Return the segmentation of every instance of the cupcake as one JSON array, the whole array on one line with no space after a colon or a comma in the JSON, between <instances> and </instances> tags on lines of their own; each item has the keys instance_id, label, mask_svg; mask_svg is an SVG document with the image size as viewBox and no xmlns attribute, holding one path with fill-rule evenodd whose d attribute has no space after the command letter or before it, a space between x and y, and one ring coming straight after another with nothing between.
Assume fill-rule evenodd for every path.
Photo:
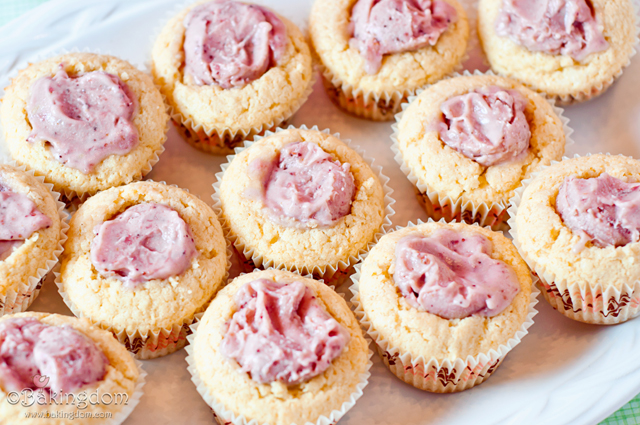
<instances>
[{"instance_id":1,"label":"cupcake","mask_svg":"<svg viewBox=\"0 0 640 425\"><path fill-rule=\"evenodd\" d=\"M88 318L91 322L112 332L137 358L144 359L157 357L172 353L185 345L189 326L195 319L195 315L203 311L226 279L227 259L226 244L221 227L213 210L198 198L178 188L152 182L139 182L102 192L86 201L73 216L57 282L65 302L76 316Z\"/></svg>"},{"instance_id":2,"label":"cupcake","mask_svg":"<svg viewBox=\"0 0 640 425\"><path fill-rule=\"evenodd\" d=\"M66 238L65 232L68 227L64 220L63 205L57 202L60 194L50 191L51 185L45 185L37 178L14 166L0 164L0 315L20 312L26 310L37 296L47 274L58 261L58 257L62 252L62 244Z\"/></svg>"},{"instance_id":3,"label":"cupcake","mask_svg":"<svg viewBox=\"0 0 640 425\"><path fill-rule=\"evenodd\" d=\"M594 324L617 324L640 315L640 265L637 260L640 255L640 223L637 212L640 207L640 161L628 157L598 154L590 156L566 159L545 169L524 184L512 201L510 225L514 242L533 271L539 276L544 296L555 309L571 319Z\"/></svg>"},{"instance_id":4,"label":"cupcake","mask_svg":"<svg viewBox=\"0 0 640 425\"><path fill-rule=\"evenodd\" d=\"M200 321L192 326L194 334L189 337L188 356L189 370L200 394L213 411L218 424L246 425L255 423L275 425L310 424L322 425L337 422L356 402L368 382L371 353L357 321L344 299L323 283L290 272L270 269L240 276L219 292Z\"/></svg>"},{"instance_id":5,"label":"cupcake","mask_svg":"<svg viewBox=\"0 0 640 425\"><path fill-rule=\"evenodd\" d=\"M139 180L149 172L163 150L168 118L161 95L152 82L151 78L128 63L112 56L83 53L70 53L33 64L18 73L6 90L0 110L6 143L14 160L50 183L69 200L78 197L83 199L100 191Z\"/></svg>"},{"instance_id":6,"label":"cupcake","mask_svg":"<svg viewBox=\"0 0 640 425\"><path fill-rule=\"evenodd\" d=\"M313 69L310 52L301 32L292 22L262 6L230 0L215 0L191 5L170 20L158 36L152 51L152 74L170 106L174 124L187 142L200 149L217 154L229 154L246 139L281 125L293 115L306 100L312 89Z\"/></svg>"},{"instance_id":7,"label":"cupcake","mask_svg":"<svg viewBox=\"0 0 640 425\"><path fill-rule=\"evenodd\" d=\"M419 88L436 82L459 67L465 55L469 38L469 23L464 9L457 0L430 0L424 1L402 0L315 0L310 17L310 34L314 49L321 62L323 82L330 98L339 107L356 116L378 121L392 120L395 114L401 110L401 104Z\"/></svg>"},{"instance_id":8,"label":"cupcake","mask_svg":"<svg viewBox=\"0 0 640 425\"><path fill-rule=\"evenodd\" d=\"M114 339L111 334L92 325L86 320L55 314L28 312L0 317L0 396L4 400L0 405L0 419L1 423L41 425L54 423L58 425L69 425L77 423L76 418L81 418L82 425L100 424L119 425L129 416L141 397L145 374L125 348Z\"/></svg>"},{"instance_id":9,"label":"cupcake","mask_svg":"<svg viewBox=\"0 0 640 425\"><path fill-rule=\"evenodd\" d=\"M556 2L519 2L515 0L479 0L478 30L482 46L492 68L495 72L516 79L532 89L541 92L566 104L588 100L604 92L630 63L630 58L636 53L637 33L636 14L632 0L564 0Z\"/></svg>"},{"instance_id":10,"label":"cupcake","mask_svg":"<svg viewBox=\"0 0 640 425\"><path fill-rule=\"evenodd\" d=\"M478 226L461 223L429 222L398 229L385 235L368 254L352 279L356 314L375 342L384 364L401 380L423 390L440 393L463 391L484 382L497 368L511 349L518 344L533 322L537 294L528 268L511 242L501 234Z\"/></svg>"},{"instance_id":11,"label":"cupcake","mask_svg":"<svg viewBox=\"0 0 640 425\"><path fill-rule=\"evenodd\" d=\"M217 176L219 182L215 184L214 205L236 250L248 261L258 267L272 267L296 271L302 274L313 274L327 279L339 276L357 262L357 257L390 223L388 216L393 213L389 206L394 202L385 194L387 178L373 171L369 164L355 151L335 136L313 129L291 127L246 144L230 161Z\"/></svg>"},{"instance_id":12,"label":"cupcake","mask_svg":"<svg viewBox=\"0 0 640 425\"><path fill-rule=\"evenodd\" d=\"M495 230L503 228L508 217L506 209L509 200L522 181L541 167L561 158L564 153L566 138L572 132L562 125L569 121L562 118L561 110L554 107L541 96L512 80L492 75L468 74L442 81L427 88L410 101L400 116L393 136L394 144L392 148L403 171L416 187L418 197L428 214L435 220L475 222L483 226L490 226Z\"/></svg>"}]
</instances>

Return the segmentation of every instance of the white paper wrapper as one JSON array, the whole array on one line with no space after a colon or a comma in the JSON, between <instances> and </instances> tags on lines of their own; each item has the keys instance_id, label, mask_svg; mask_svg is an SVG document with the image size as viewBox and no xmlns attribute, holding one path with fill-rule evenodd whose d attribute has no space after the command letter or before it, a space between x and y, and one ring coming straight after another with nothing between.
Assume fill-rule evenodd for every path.
<instances>
[{"instance_id":1,"label":"white paper wrapper","mask_svg":"<svg viewBox=\"0 0 640 425\"><path fill-rule=\"evenodd\" d=\"M181 135L188 143L197 148L206 152L218 155L225 155L232 154L235 148L242 146L243 142L255 136L263 136L268 132L272 132L281 127L286 126L289 120L300 108L305 103L312 92L316 79L316 72L313 72L311 80L302 96L294 101L286 112L279 117L259 126L233 131L229 129L220 130L213 128L205 128L204 126L195 124L191 118L185 117L172 106L167 103L171 118L176 128Z\"/></svg>"},{"instance_id":2,"label":"white paper wrapper","mask_svg":"<svg viewBox=\"0 0 640 425\"><path fill-rule=\"evenodd\" d=\"M421 390L438 393L449 393L462 391L483 383L498 367L507 355L522 339L528 333L528 329L533 323L533 317L538 313L535 308L539 291L535 286L537 279L533 276L527 316L525 320L513 337L508 340L506 345L501 345L496 349L492 349L486 353L480 353L475 356L469 356L465 359L457 358L453 361L449 359L426 358L422 355L415 355L409 352L404 352L397 347L393 346L375 329L363 307L360 298L359 285L362 265L368 253L361 255L362 261L355 266L356 271L351 277L353 284L350 289L353 295L351 301L355 308L355 313L365 331L373 340L376 344L378 353L389 370L401 380ZM410 221L406 227L416 227ZM424 223L418 219L417 225ZM403 227L396 227L397 231Z\"/></svg>"},{"instance_id":3,"label":"white paper wrapper","mask_svg":"<svg viewBox=\"0 0 640 425\"><path fill-rule=\"evenodd\" d=\"M142 366L142 362L134 360L139 371L139 376L133 394L129 399L128 404L114 414L112 418L106 420L105 425L119 425L123 423L133 411L138 404L143 394L143 388L145 384L145 379L147 375Z\"/></svg>"},{"instance_id":4,"label":"white paper wrapper","mask_svg":"<svg viewBox=\"0 0 640 425\"><path fill-rule=\"evenodd\" d=\"M38 268L35 276L31 276L17 288L8 288L4 296L0 295L0 316L15 313L26 311L38 295L46 277L58 262L59 258L63 251L63 246L67 239L67 232L69 228L68 219L68 215L64 210L65 204L60 201L60 193L53 191L53 185L44 182L44 177L36 176L31 170L27 170L26 167L17 165L14 161L8 161L5 165L9 165L34 177L48 189L57 206L61 225L61 233L58 244L51 256L43 265L43 267Z\"/></svg>"},{"instance_id":5,"label":"white paper wrapper","mask_svg":"<svg viewBox=\"0 0 640 425\"><path fill-rule=\"evenodd\" d=\"M305 267L301 268L276 262L271 259L265 257L251 248L245 247L231 231L228 224L221 218L224 231L240 258L245 260L246 271L250 271L255 267L266 269L271 268L283 269L295 272L301 275L311 274L332 284L350 272L351 267L359 261L357 256L352 256L347 259L328 266L317 266L310 270ZM395 213L392 206L395 202L391 196L393 190L388 186L389 178L382 173L382 167L374 165L374 159L367 157L364 151L358 146L353 144L347 139L341 139L338 133L333 134L326 128L322 133L330 134L339 139L361 156L376 175L383 188L385 209L383 222L379 230L374 237L360 252L364 252L378 241L381 236L391 227L391 218ZM220 187L224 173L237 154L248 148L263 138L288 129L297 129L293 125L285 129L278 129L274 132L268 132L263 136L256 136L252 142L247 141L242 148L236 148L234 155L227 156L228 162L221 166L222 171L216 174L217 181L213 184L214 190L212 197L214 201L214 209L218 217L223 217L220 196ZM304 130L320 131L317 126L309 128L304 125L298 128Z\"/></svg>"},{"instance_id":6,"label":"white paper wrapper","mask_svg":"<svg viewBox=\"0 0 640 425\"><path fill-rule=\"evenodd\" d=\"M548 167L544 167L529 178L523 181L521 187L517 189L511 201L509 225L514 244L531 269L539 278L539 285L546 300L560 313L574 320L586 323L604 325L610 325L624 322L640 315L640 281L626 283L620 289L613 287L606 282L582 286L557 277L552 271L546 269L528 256L526 251L522 249L519 240L518 231L515 220L522 197L523 192L535 177ZM578 154L573 158L580 158ZM553 161L552 165L558 163ZM562 160L570 159L566 157Z\"/></svg>"},{"instance_id":7,"label":"white paper wrapper","mask_svg":"<svg viewBox=\"0 0 640 425\"><path fill-rule=\"evenodd\" d=\"M188 369L192 376L192 380L196 386L197 391L212 410L215 421L221 425L269 425L256 418L248 419L241 415L236 416L215 398L210 392L202 380L196 367L192 344L195 337L200 322L196 322L191 326L192 334L187 338L190 344L186 349L188 355L186 359L188 365ZM372 365L371 357L373 353L369 348L368 361L364 373L360 375L360 381L357 386L355 391L348 400L342 403L340 410L334 410L319 417L315 423L308 422L303 425L335 425L355 404L358 399L362 396L364 388L367 386L370 375L370 369Z\"/></svg>"},{"instance_id":8,"label":"white paper wrapper","mask_svg":"<svg viewBox=\"0 0 640 425\"><path fill-rule=\"evenodd\" d=\"M442 195L425 183L421 182L405 162L399 148L398 141L398 124L401 120L405 110L429 85L409 98L407 103L403 103L401 112L396 115L396 122L392 126L393 132L391 149L394 154L394 158L403 172L414 186L418 200L431 218L436 221L443 219L449 222L456 221L470 223L477 223L482 227L488 226L497 231L507 230L508 212L508 202L504 201L488 203L476 203L462 196L454 199L447 195ZM555 106L554 101L547 99L562 122L566 139L565 144L565 151L575 143L571 137L573 131L568 124L570 120L563 115L564 109ZM465 71L461 74L455 74L448 78L468 76L497 75L490 71L485 73L478 71L471 72Z\"/></svg>"},{"instance_id":9,"label":"white paper wrapper","mask_svg":"<svg viewBox=\"0 0 640 425\"><path fill-rule=\"evenodd\" d=\"M313 90L317 77L314 67L311 78L303 94L292 102L283 114L259 126L237 129L239 130L208 128L201 124L197 124L189 117L184 116L176 107L170 104L164 95L169 114L177 130L185 141L196 148L215 155L226 155L233 154L235 148L241 146L243 142L256 136L264 135L268 131L274 131L280 127L284 127L293 116L308 99ZM198 1L188 0L179 3L173 8L167 12L160 25L154 30L151 39L151 49L164 28L170 20L186 8ZM153 67L151 59L146 68L150 72ZM253 3L262 5L262 1L251 1ZM271 9L269 5L263 5Z\"/></svg>"},{"instance_id":10,"label":"white paper wrapper","mask_svg":"<svg viewBox=\"0 0 640 425\"><path fill-rule=\"evenodd\" d=\"M167 328L160 328L145 332L137 330L131 333L124 329L118 329L84 314L70 298L63 288L60 272L60 263L54 272L56 277L55 282L64 302L76 317L85 317L93 324L111 332L118 341L122 344L138 359L143 360L161 357L182 349L187 344L187 337L190 333L190 327L204 312L215 295L190 317L186 317ZM219 291L226 285L229 275L232 253L230 244L227 239L226 244L227 259L224 274ZM188 193L188 189L180 188ZM158 182L165 185L165 182ZM177 185L170 185L177 188Z\"/></svg>"},{"instance_id":11,"label":"white paper wrapper","mask_svg":"<svg viewBox=\"0 0 640 425\"><path fill-rule=\"evenodd\" d=\"M71 53L91 53L99 55L106 55L119 57L109 52L104 52L100 49L80 48L75 47L70 49L61 49L52 53L45 54L41 54L17 66L9 79L10 83L18 74L18 72L26 68L31 64L38 63L47 59ZM68 188L61 189L61 201L66 203L72 210L76 210L87 198L93 195L98 191L86 192L77 192ZM144 178L152 169L159 160L160 155L165 151L164 144L167 139L167 135L169 127L169 119L166 126L162 143L154 152L148 163L141 168L140 175L135 177L133 181L138 181ZM144 67L139 64L126 61L140 71L147 74ZM4 144L4 133L0 130L0 144ZM166 110L166 101L164 103Z\"/></svg>"},{"instance_id":12,"label":"white paper wrapper","mask_svg":"<svg viewBox=\"0 0 640 425\"><path fill-rule=\"evenodd\" d=\"M321 78L326 91L329 97L334 104L345 111L353 115L363 118L375 121L390 121L401 109L401 104L406 101L409 97L415 94L415 90L397 91L390 93L385 91L378 93L364 90L360 88L355 88L351 85L344 82L323 65L320 65Z\"/></svg>"}]
</instances>

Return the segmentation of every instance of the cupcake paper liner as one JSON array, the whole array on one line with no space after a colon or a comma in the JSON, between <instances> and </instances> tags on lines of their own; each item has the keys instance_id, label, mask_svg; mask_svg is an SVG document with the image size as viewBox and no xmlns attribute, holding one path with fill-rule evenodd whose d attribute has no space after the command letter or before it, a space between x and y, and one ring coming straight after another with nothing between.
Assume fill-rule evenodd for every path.
<instances>
[{"instance_id":1,"label":"cupcake paper liner","mask_svg":"<svg viewBox=\"0 0 640 425\"><path fill-rule=\"evenodd\" d=\"M539 278L539 285L544 296L551 306L565 316L574 320L590 324L609 325L621 323L640 315L640 281L626 283L619 289L615 287L601 283L593 284L585 284L582 288L579 284L569 282L565 279L561 279L531 258L527 254L520 246L515 218L521 201L523 192L535 177L548 167L544 167L529 178L523 181L511 200L510 215L509 223L511 227L510 232L514 244L531 269ZM570 159L564 156L563 160ZM573 157L579 158L580 154ZM559 162L555 161L551 165Z\"/></svg>"},{"instance_id":2,"label":"cupcake paper liner","mask_svg":"<svg viewBox=\"0 0 640 425\"><path fill-rule=\"evenodd\" d=\"M111 419L106 421L104 425L120 425L128 418L140 401L143 394L143 388L146 382L145 380L147 373L142 366L142 361L134 360L139 372L139 376L133 394L129 399L128 403L119 411L115 413Z\"/></svg>"},{"instance_id":3,"label":"cupcake paper liner","mask_svg":"<svg viewBox=\"0 0 640 425\"><path fill-rule=\"evenodd\" d=\"M392 126L392 144L391 149L394 154L394 158L403 172L414 186L417 198L429 216L436 221L443 219L449 222L465 222L469 224L478 223L481 227L490 226L494 231L507 230L509 215L508 211L509 201L504 201L489 203L476 203L470 200L465 200L464 195L454 199L447 195L442 195L425 183L421 182L405 162L400 151L398 140L398 125L406 109L428 86L417 92L415 96L411 96L402 106L402 112L396 115L396 122ZM568 125L569 119L564 116L562 108L556 106L553 100L546 99L551 105L562 123L565 136L565 151L575 143L571 137L573 130ZM457 73L445 79L466 76L473 76L496 75L492 71L482 72L476 70L472 73L466 70L461 74Z\"/></svg>"},{"instance_id":4,"label":"cupcake paper liner","mask_svg":"<svg viewBox=\"0 0 640 425\"><path fill-rule=\"evenodd\" d=\"M351 85L344 82L327 68L323 65L320 65L321 78L327 94L332 102L341 109L353 115L363 118L375 121L390 121L401 109L401 105L411 96L415 94L416 90L395 91L390 93L385 91L378 93L371 91L366 91L361 88L355 88Z\"/></svg>"},{"instance_id":5,"label":"cupcake paper liner","mask_svg":"<svg viewBox=\"0 0 640 425\"><path fill-rule=\"evenodd\" d=\"M263 136L270 132L274 132L279 128L287 125L288 122L306 101L312 92L317 77L314 71L312 77L303 95L290 105L290 107L284 114L279 117L261 125L262 126L233 131L227 128L222 131L214 128L206 128L202 125L196 125L191 118L185 117L168 103L169 112L172 120L177 130L185 140L191 145L199 149L212 154L221 155L233 154L235 148L240 147L249 138Z\"/></svg>"},{"instance_id":6,"label":"cupcake paper liner","mask_svg":"<svg viewBox=\"0 0 640 425\"><path fill-rule=\"evenodd\" d=\"M43 284L48 274L58 262L59 258L63 251L63 246L67 239L67 233L69 226L67 219L67 214L64 210L65 204L60 201L60 194L53 190L53 185L45 182L43 176L36 176L32 170L27 170L26 167L18 165L13 161L8 161L5 165L9 165L34 177L46 187L50 192L57 206L61 224L61 234L56 248L49 259L46 262L44 268L38 268L35 276L28 277L27 281L22 283L16 288L8 288L4 296L0 295L0 316L15 313L26 311L38 295Z\"/></svg>"},{"instance_id":7,"label":"cupcake paper liner","mask_svg":"<svg viewBox=\"0 0 640 425\"><path fill-rule=\"evenodd\" d=\"M462 359L462 358L440 360L434 357L426 358L422 355L416 356L390 344L375 328L371 322L362 305L360 298L359 284L362 265L369 252L361 255L362 261L355 266L356 271L351 277L353 284L350 289L353 295L351 301L355 308L355 313L363 328L376 344L378 353L386 367L399 379L421 390L438 393L449 393L462 391L483 383L498 367L510 351L521 342L522 338L528 334L528 329L533 323L533 317L538 313L534 306L538 303L537 297L540 292L536 287L537 278L533 275L528 313L525 320L513 337L504 344L495 349ZM409 221L406 227L414 227L425 222L418 220L416 225ZM404 228L399 225L396 230Z\"/></svg>"},{"instance_id":8,"label":"cupcake paper liner","mask_svg":"<svg viewBox=\"0 0 640 425\"><path fill-rule=\"evenodd\" d=\"M107 51L105 52L100 49L80 48L75 47L70 49L62 49L52 52L44 54L40 54L29 60L21 63L17 66L8 78L10 86L13 79L17 77L18 72L26 68L31 64L37 63L58 56L73 53L91 53L99 55L106 55L113 56L128 63L141 72L145 73L153 80L152 76L148 72L145 67L121 58ZM98 192L100 190L80 193L68 188L63 188L60 192L60 200L66 204L70 209L75 211L84 201ZM130 183L142 180L152 169L157 163L161 154L165 151L164 145L167 140L167 135L169 128L169 119L166 126L162 143L158 149L154 150L153 155L145 166L142 167L140 175L135 177ZM3 131L0 131L0 145L5 143ZM0 95L4 97L4 87L0 91ZM168 114L167 104L163 97L164 104ZM10 152L6 153L11 156Z\"/></svg>"},{"instance_id":9,"label":"cupcake paper liner","mask_svg":"<svg viewBox=\"0 0 640 425\"><path fill-rule=\"evenodd\" d=\"M251 263L258 268L272 268L288 270L303 275L311 274L318 278L324 279L327 283L334 284L342 278L351 272L352 266L359 261L358 255L351 256L346 260L327 266L316 266L311 269L305 267L289 266L264 257L253 249L243 245L232 232L222 213L222 205L220 199L220 186L225 172L235 156L263 138L268 137L281 131L292 129L319 131L325 134L330 134L339 139L358 154L371 169L378 179L383 188L384 195L385 215L381 227L368 244L360 250L360 253L365 252L378 241L381 236L391 227L391 218L395 213L392 206L395 202L391 196L393 190L388 186L389 178L382 173L382 167L374 164L374 159L366 156L365 151L347 139L341 139L339 133L331 133L329 129L320 131L316 125L310 128L303 125L299 127L290 126L284 130L279 128L274 132L268 132L263 136L256 136L252 142L246 141L243 147L236 149L234 155L227 156L228 161L220 167L222 171L216 174L217 181L213 184L214 190L212 197L214 201L214 210L220 219L227 238L237 252L241 254L239 259L244 260L244 267L246 271L251 271Z\"/></svg>"},{"instance_id":10,"label":"cupcake paper liner","mask_svg":"<svg viewBox=\"0 0 640 425\"><path fill-rule=\"evenodd\" d=\"M176 129L183 139L192 146L205 152L216 155L226 155L233 154L235 147L241 147L244 141L256 136L261 136L269 131L273 132L278 128L286 126L293 116L308 99L312 92L317 78L314 65L311 78L303 94L289 105L289 109L280 116L258 126L233 130L227 128L223 129L209 128L201 124L194 123L193 119L184 115L169 103L165 95L163 97L167 106L169 115ZM150 39L150 52L162 31L169 21L187 7L198 2L194 0L180 1L166 13L164 18L154 30ZM145 68L152 76L153 61L150 57ZM272 7L260 0L251 2L272 9ZM295 23L303 33L303 27Z\"/></svg>"},{"instance_id":11,"label":"cupcake paper liner","mask_svg":"<svg viewBox=\"0 0 640 425\"><path fill-rule=\"evenodd\" d=\"M58 264L54 272L56 284L64 302L76 317L85 317L93 324L112 333L117 340L126 347L128 351L132 353L136 359L143 360L161 357L182 349L187 344L187 336L191 333L190 326L197 321L213 299L215 294L191 316L173 323L171 327L154 329L146 332L142 332L136 329L132 333L125 329L119 329L83 313L73 302L64 290L60 272L61 264ZM231 264L232 251L229 241L225 239L227 259L221 285L218 291L224 287L228 280ZM158 183L166 185L166 181ZM179 189L189 192L186 188ZM174 187L178 185L169 185Z\"/></svg>"},{"instance_id":12,"label":"cupcake paper liner","mask_svg":"<svg viewBox=\"0 0 640 425\"><path fill-rule=\"evenodd\" d=\"M197 330L200 322L196 322L191 326L192 334L187 338L190 344L186 347L187 355L188 370L192 376L192 380L195 385L198 392L211 409L216 423L220 425L269 425L261 422L257 419L248 420L242 415L236 416L233 412L229 410L212 395L202 380L196 367L192 343L195 338ZM360 381L348 400L342 403L340 410L334 410L321 415L314 423L308 422L303 425L334 425L355 405L357 400L363 395L363 390L367 386L370 375L370 369L372 365L371 357L373 353L370 348L368 351L368 360L364 371L360 376ZM366 342L370 342L368 338L365 335Z\"/></svg>"}]
</instances>

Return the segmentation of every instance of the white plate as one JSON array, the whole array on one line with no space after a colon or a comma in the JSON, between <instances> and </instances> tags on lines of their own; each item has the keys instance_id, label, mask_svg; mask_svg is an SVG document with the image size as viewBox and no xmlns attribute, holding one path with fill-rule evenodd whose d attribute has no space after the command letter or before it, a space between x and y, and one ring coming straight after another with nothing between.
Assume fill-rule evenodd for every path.
<instances>
[{"instance_id":1,"label":"white plate","mask_svg":"<svg viewBox=\"0 0 640 425\"><path fill-rule=\"evenodd\" d=\"M460 394L436 395L422 392L402 383L388 372L376 356L370 382L358 404L341 420L340 425L379 424L433 425L536 424L597 424L640 392L640 319L613 327L589 326L566 319L541 300L535 323L521 344L513 350L490 380L478 387ZM138 65L150 58L151 38L179 3L171 0L105 0L95 1L53 0L0 29L0 87L6 87L9 78L30 59L73 47L109 52ZM570 117L576 143L570 153L609 152L640 157L640 60L636 59L623 77L602 97L586 104L570 107L566 114ZM293 120L294 125L315 125L341 133L361 146L381 164L390 178L396 200L394 225L427 218L415 199L412 187L393 160L390 150L390 124L363 121L344 114L331 104L318 83L314 93ZM186 368L185 355L182 351L164 358L143 362L149 374L143 399L125 424L129 425L158 424L212 424L212 413L195 390ZM149 177L185 187L205 200L210 200L214 176L224 159L199 152L181 140L175 130L171 129L165 152ZM271 0L263 2L303 26L312 0ZM69 314L52 282L48 281L31 309ZM476 57L472 63L483 63Z\"/></svg>"}]
</instances>

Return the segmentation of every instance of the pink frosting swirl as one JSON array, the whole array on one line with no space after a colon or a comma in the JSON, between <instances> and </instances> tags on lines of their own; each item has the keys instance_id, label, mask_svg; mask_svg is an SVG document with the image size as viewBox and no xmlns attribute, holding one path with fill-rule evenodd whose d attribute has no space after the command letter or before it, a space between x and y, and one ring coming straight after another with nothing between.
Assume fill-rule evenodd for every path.
<instances>
[{"instance_id":1,"label":"pink frosting swirl","mask_svg":"<svg viewBox=\"0 0 640 425\"><path fill-rule=\"evenodd\" d=\"M198 255L190 228L175 210L164 205L153 203L143 203L131 207L113 219L104 222L94 230L96 235L91 244L91 262L99 273L106 278L114 277L124 282L124 286L134 290L138 284L155 279L164 279L184 273L191 265L192 260Z\"/></svg>"},{"instance_id":2,"label":"pink frosting swirl","mask_svg":"<svg viewBox=\"0 0 640 425\"><path fill-rule=\"evenodd\" d=\"M250 164L250 172L255 179L262 181L264 189L255 195L263 202L268 212L270 219L282 225L292 227L303 227L332 226L343 217L349 214L356 189L355 182L348 163L341 164L316 144L309 142L295 142L287 145L281 149L279 157L273 163L257 159Z\"/></svg>"},{"instance_id":3,"label":"pink frosting swirl","mask_svg":"<svg viewBox=\"0 0 640 425\"><path fill-rule=\"evenodd\" d=\"M99 347L90 339L69 325L53 326L45 324L33 318L13 318L0 322L0 381L5 391L18 391L41 388L57 392L70 392L103 379L109 362ZM37 375L42 376L42 380L35 379Z\"/></svg>"},{"instance_id":4,"label":"pink frosting swirl","mask_svg":"<svg viewBox=\"0 0 640 425\"><path fill-rule=\"evenodd\" d=\"M532 51L540 51L555 55L568 55L578 61L584 60L588 55L607 49L609 45L603 35L602 26L598 24L592 7L587 0L503 0L502 8L496 22L496 33L501 36L509 37L515 42Z\"/></svg>"},{"instance_id":5,"label":"pink frosting swirl","mask_svg":"<svg viewBox=\"0 0 640 425\"><path fill-rule=\"evenodd\" d=\"M640 240L640 183L628 183L604 173L598 177L583 179L572 176L566 178L561 186L556 199L556 209L567 227L582 236L584 243L591 241L596 247L621 246Z\"/></svg>"},{"instance_id":6,"label":"pink frosting swirl","mask_svg":"<svg viewBox=\"0 0 640 425\"><path fill-rule=\"evenodd\" d=\"M277 380L290 385L302 383L324 372L349 342L349 332L322 308L311 291L301 281L285 284L266 279L258 279L242 286L235 296L236 311L229 322L220 348L223 355L238 362L244 371L249 373L252 379L260 383L269 383Z\"/></svg>"},{"instance_id":7,"label":"pink frosting swirl","mask_svg":"<svg viewBox=\"0 0 640 425\"><path fill-rule=\"evenodd\" d=\"M479 234L465 235L452 230L442 229L427 237L419 235L408 235L399 240L395 252L395 268L393 276L395 282L409 304L413 307L447 319L461 319L475 314L489 317L497 315L509 306L519 291L520 287L516 274L506 263L491 258L492 246L491 241Z\"/></svg>"},{"instance_id":8,"label":"pink frosting swirl","mask_svg":"<svg viewBox=\"0 0 640 425\"><path fill-rule=\"evenodd\" d=\"M62 67L54 77L42 77L33 83L27 106L28 117L33 129L27 140L31 142L44 141L51 145L50 150L56 160L87 175L101 162L110 155L127 155L138 143L138 132L132 120L137 108L137 101L131 90L115 75L100 71L91 72L70 78Z\"/></svg>"},{"instance_id":9,"label":"pink frosting swirl","mask_svg":"<svg viewBox=\"0 0 640 425\"><path fill-rule=\"evenodd\" d=\"M461 95L453 97L443 102L440 108L443 113L443 120L436 123L436 127L443 142L451 148L484 166L490 166L508 162L520 157L528 150L531 134L530 127L524 113L528 100L516 90L503 89L494 85Z\"/></svg>"},{"instance_id":10,"label":"pink frosting swirl","mask_svg":"<svg viewBox=\"0 0 640 425\"><path fill-rule=\"evenodd\" d=\"M191 76L196 84L201 85L217 84L226 89L243 86L260 77L284 55L287 43L286 28L283 22L274 13L263 7L255 5L250 5L230 0L216 0L197 6L185 17L184 24L186 29L184 45L185 59L184 73Z\"/></svg>"},{"instance_id":11,"label":"pink frosting swirl","mask_svg":"<svg viewBox=\"0 0 640 425\"><path fill-rule=\"evenodd\" d=\"M375 74L380 69L383 55L416 50L426 46L432 46L436 44L440 36L457 17L455 8L443 0L358 0L353 8L348 30L352 36L350 40L350 46L359 50L365 61L365 71L370 74Z\"/></svg>"},{"instance_id":12,"label":"pink frosting swirl","mask_svg":"<svg viewBox=\"0 0 640 425\"><path fill-rule=\"evenodd\" d=\"M36 204L24 194L15 193L0 184L0 261L4 260L10 256L14 249L18 247L35 232L42 229L50 227L53 221L47 216L38 210Z\"/></svg>"}]
</instances>

